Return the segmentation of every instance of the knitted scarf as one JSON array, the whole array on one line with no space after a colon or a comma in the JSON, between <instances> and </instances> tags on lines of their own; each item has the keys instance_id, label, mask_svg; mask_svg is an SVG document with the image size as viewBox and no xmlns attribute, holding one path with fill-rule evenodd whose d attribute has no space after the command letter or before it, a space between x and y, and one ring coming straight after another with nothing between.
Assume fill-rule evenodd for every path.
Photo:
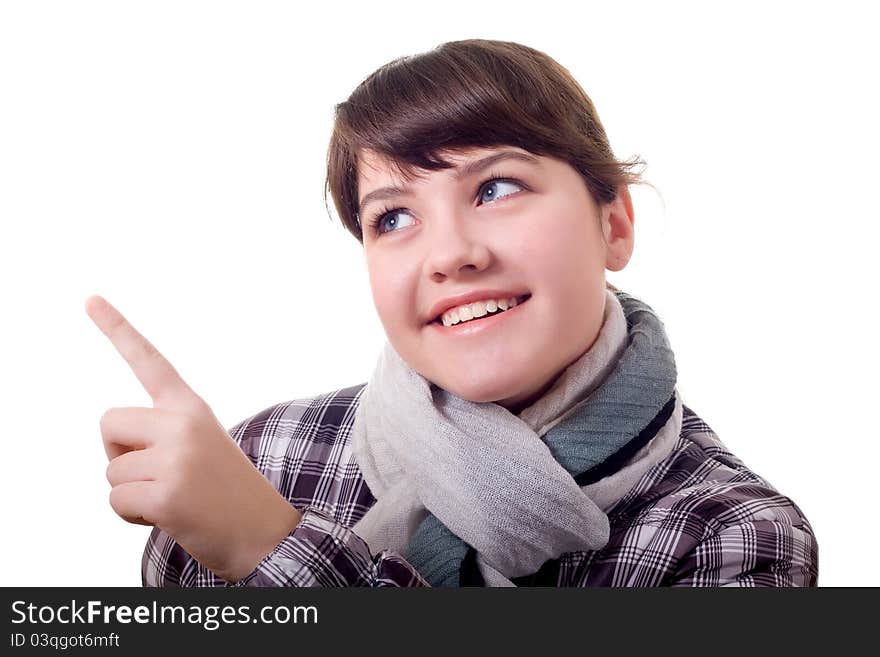
<instances>
[{"instance_id":1,"label":"knitted scarf","mask_svg":"<svg viewBox=\"0 0 880 657\"><path fill-rule=\"evenodd\" d=\"M376 552L386 549L402 554L432 586L457 586L463 584L463 566L473 569L473 555L478 555L481 572L491 585L511 585L511 579L530 575L565 552L600 549L608 542L609 522L604 510L623 495L647 469L668 452L681 424L681 403L675 394L676 365L663 325L650 306L625 293L607 291L603 323L594 345L564 371L547 393L517 416L498 404L469 402L425 380L387 343L357 408L352 435L353 452L376 502L352 529Z\"/></svg>"}]
</instances>

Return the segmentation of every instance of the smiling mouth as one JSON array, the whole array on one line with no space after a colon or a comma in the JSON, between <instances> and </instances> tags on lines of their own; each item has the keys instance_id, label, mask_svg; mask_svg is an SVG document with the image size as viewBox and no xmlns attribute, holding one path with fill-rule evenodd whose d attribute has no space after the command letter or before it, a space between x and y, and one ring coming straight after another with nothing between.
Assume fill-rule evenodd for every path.
<instances>
[{"instance_id":1,"label":"smiling mouth","mask_svg":"<svg viewBox=\"0 0 880 657\"><path fill-rule=\"evenodd\" d=\"M499 308L495 311L489 312L479 318L475 317L471 320L461 321L448 327L448 328L461 326L476 323L484 319L506 312L512 308L505 310ZM527 301L532 297L531 293L528 293L517 298L517 307ZM442 313L428 324L430 325L437 325L446 328L442 320Z\"/></svg>"}]
</instances>

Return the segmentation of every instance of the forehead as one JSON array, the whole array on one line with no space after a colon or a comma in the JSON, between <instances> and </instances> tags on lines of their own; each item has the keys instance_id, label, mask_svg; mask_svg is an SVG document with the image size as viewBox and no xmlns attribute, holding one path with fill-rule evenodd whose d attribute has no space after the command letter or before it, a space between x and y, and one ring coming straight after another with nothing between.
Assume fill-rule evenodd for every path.
<instances>
[{"instance_id":1,"label":"forehead","mask_svg":"<svg viewBox=\"0 0 880 657\"><path fill-rule=\"evenodd\" d=\"M357 165L359 185L362 191L368 186L390 183L395 184L405 181L409 181L413 178L420 179L435 173L443 173L443 169L437 172L412 168L408 172L406 166L369 149L361 149L358 154ZM451 163L457 168L466 163L501 151L512 152L518 152L528 155L536 156L523 149L514 146L500 145L489 147L475 147L451 149L437 153L441 158Z\"/></svg>"}]
</instances>

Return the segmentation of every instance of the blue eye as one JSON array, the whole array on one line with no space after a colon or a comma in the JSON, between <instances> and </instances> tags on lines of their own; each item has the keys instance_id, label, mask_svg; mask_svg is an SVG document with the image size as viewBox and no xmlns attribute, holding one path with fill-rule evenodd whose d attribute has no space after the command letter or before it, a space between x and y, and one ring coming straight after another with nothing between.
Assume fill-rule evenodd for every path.
<instances>
[{"instance_id":1,"label":"blue eye","mask_svg":"<svg viewBox=\"0 0 880 657\"><path fill-rule=\"evenodd\" d=\"M503 180L502 179L489 181L481 191L480 198L485 202L509 195L523 189L519 185L511 181ZM504 193L505 186L509 188L514 188L512 192Z\"/></svg>"},{"instance_id":2,"label":"blue eye","mask_svg":"<svg viewBox=\"0 0 880 657\"><path fill-rule=\"evenodd\" d=\"M392 210L380 214L372 224L375 234L380 235L387 232L391 232L400 225L397 218L401 216L409 216L407 212L400 210ZM383 226L390 226L390 230L383 230Z\"/></svg>"}]
</instances>

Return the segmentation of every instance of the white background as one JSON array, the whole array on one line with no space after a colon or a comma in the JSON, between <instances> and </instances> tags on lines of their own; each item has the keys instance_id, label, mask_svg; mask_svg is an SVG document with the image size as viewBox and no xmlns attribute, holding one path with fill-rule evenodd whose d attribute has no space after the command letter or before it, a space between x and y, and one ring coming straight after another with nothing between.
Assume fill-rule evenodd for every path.
<instances>
[{"instance_id":1,"label":"white background","mask_svg":"<svg viewBox=\"0 0 880 657\"><path fill-rule=\"evenodd\" d=\"M98 419L111 406L151 406L147 393L82 309L88 295L103 294L166 355L227 427L273 404L367 381L384 338L371 298L361 247L325 209L322 186L333 108L369 73L394 57L425 51L447 40L478 37L517 41L547 52L570 70L593 98L617 156L642 155L655 188L636 188L636 251L628 267L607 279L650 304L663 319L676 354L682 397L742 460L801 506L819 538L820 586L878 585L875 465L877 458L877 129L876 24L860 3L738 3L722 10L716 3L482 2L459 3L75 2L4 2L0 7L0 313L0 397L3 413L1 585L140 585L140 559L149 528L124 523L110 508Z\"/></svg>"}]
</instances>

